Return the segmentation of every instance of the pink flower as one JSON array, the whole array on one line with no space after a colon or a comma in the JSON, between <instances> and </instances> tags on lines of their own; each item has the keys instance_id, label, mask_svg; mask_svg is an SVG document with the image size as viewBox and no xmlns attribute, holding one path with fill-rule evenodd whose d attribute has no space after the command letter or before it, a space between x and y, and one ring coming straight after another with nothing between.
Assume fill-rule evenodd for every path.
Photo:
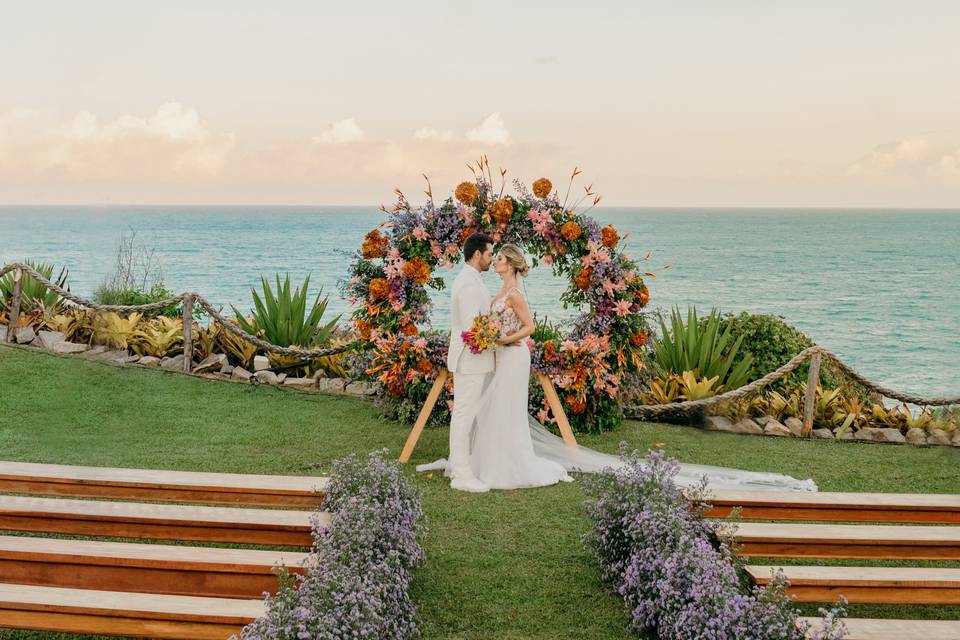
<instances>
[{"instance_id":1,"label":"pink flower","mask_svg":"<svg viewBox=\"0 0 960 640\"><path fill-rule=\"evenodd\" d=\"M548 419L547 409L543 408L538 411L537 415L537 419L541 424L545 424Z\"/></svg>"},{"instance_id":2,"label":"pink flower","mask_svg":"<svg viewBox=\"0 0 960 640\"><path fill-rule=\"evenodd\" d=\"M406 304L402 301L398 300L391 303L391 307L393 311L398 312L402 310Z\"/></svg>"},{"instance_id":3,"label":"pink flower","mask_svg":"<svg viewBox=\"0 0 960 640\"><path fill-rule=\"evenodd\" d=\"M423 227L418 226L413 229L413 236L418 240L424 240L428 238L428 234Z\"/></svg>"},{"instance_id":4,"label":"pink flower","mask_svg":"<svg viewBox=\"0 0 960 640\"><path fill-rule=\"evenodd\" d=\"M532 350L534 348L535 344L534 340L530 337L525 338L525 342L528 348Z\"/></svg>"},{"instance_id":5,"label":"pink flower","mask_svg":"<svg viewBox=\"0 0 960 640\"><path fill-rule=\"evenodd\" d=\"M425 350L428 345L426 338L420 337L412 343L414 347L420 350Z\"/></svg>"},{"instance_id":6,"label":"pink flower","mask_svg":"<svg viewBox=\"0 0 960 640\"><path fill-rule=\"evenodd\" d=\"M550 265L554 264L553 263L553 257L549 254L543 257L543 259L545 264Z\"/></svg>"},{"instance_id":7,"label":"pink flower","mask_svg":"<svg viewBox=\"0 0 960 640\"><path fill-rule=\"evenodd\" d=\"M568 351L576 349L576 344L574 341L567 339L569 340L564 340L561 344L561 351Z\"/></svg>"},{"instance_id":8,"label":"pink flower","mask_svg":"<svg viewBox=\"0 0 960 640\"><path fill-rule=\"evenodd\" d=\"M443 248L437 243L432 241L431 246L431 252L432 256L437 258L441 257L443 253Z\"/></svg>"},{"instance_id":9,"label":"pink flower","mask_svg":"<svg viewBox=\"0 0 960 640\"><path fill-rule=\"evenodd\" d=\"M396 261L401 259L401 255L398 248L392 247L388 253L388 259L392 261Z\"/></svg>"},{"instance_id":10,"label":"pink flower","mask_svg":"<svg viewBox=\"0 0 960 640\"><path fill-rule=\"evenodd\" d=\"M499 243L501 239L502 235L500 232L495 232L492 237L495 243Z\"/></svg>"},{"instance_id":11,"label":"pink flower","mask_svg":"<svg viewBox=\"0 0 960 640\"><path fill-rule=\"evenodd\" d=\"M605 279L602 283L602 287L604 291L608 297L614 297L615 290L615 286L609 279Z\"/></svg>"},{"instance_id":12,"label":"pink flower","mask_svg":"<svg viewBox=\"0 0 960 640\"><path fill-rule=\"evenodd\" d=\"M621 300L616 303L615 307L617 315L622 317L630 314L631 310L631 303L625 300Z\"/></svg>"},{"instance_id":13,"label":"pink flower","mask_svg":"<svg viewBox=\"0 0 960 640\"><path fill-rule=\"evenodd\" d=\"M591 253L590 255L582 256L581 259L582 265L584 268L592 266L595 262L595 259Z\"/></svg>"},{"instance_id":14,"label":"pink flower","mask_svg":"<svg viewBox=\"0 0 960 640\"><path fill-rule=\"evenodd\" d=\"M446 246L446 253L451 256L457 255L459 248L456 244L451 243Z\"/></svg>"}]
</instances>

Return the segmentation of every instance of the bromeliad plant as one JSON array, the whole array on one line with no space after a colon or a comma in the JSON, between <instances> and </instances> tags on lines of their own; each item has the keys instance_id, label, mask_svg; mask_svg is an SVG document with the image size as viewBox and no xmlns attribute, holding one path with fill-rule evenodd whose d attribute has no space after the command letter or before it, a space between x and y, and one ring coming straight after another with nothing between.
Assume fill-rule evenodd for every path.
<instances>
[{"instance_id":1,"label":"bromeliad plant","mask_svg":"<svg viewBox=\"0 0 960 640\"><path fill-rule=\"evenodd\" d=\"M338 316L323 326L321 323L329 301L328 297L321 300L322 288L308 309L307 297L310 278L308 274L301 287L291 291L289 273L282 282L276 273L276 295L265 277L261 277L263 292L263 298L255 289L251 289L255 307L249 320L234 306L233 308L237 323L250 334L260 336L272 344L284 347L297 346L307 348L324 344L328 342L341 316Z\"/></svg>"},{"instance_id":2,"label":"bromeliad plant","mask_svg":"<svg viewBox=\"0 0 960 640\"><path fill-rule=\"evenodd\" d=\"M63 301L59 294L52 291L29 274L23 272L21 282L20 311L32 312L39 309L48 314L55 313L62 307ZM57 277L53 278L54 265L50 263L38 262L27 259L26 264L41 273L46 279L69 291L67 284L68 272L65 268L61 268ZM0 308L7 310L13 295L15 274L12 270L0 278Z\"/></svg>"},{"instance_id":3,"label":"bromeliad plant","mask_svg":"<svg viewBox=\"0 0 960 640\"><path fill-rule=\"evenodd\" d=\"M174 319L163 316L159 316L148 321L142 322L134 332L129 341L130 347L135 354L142 356L151 356L162 358L182 352L183 348L183 322L179 319Z\"/></svg>"}]
</instances>

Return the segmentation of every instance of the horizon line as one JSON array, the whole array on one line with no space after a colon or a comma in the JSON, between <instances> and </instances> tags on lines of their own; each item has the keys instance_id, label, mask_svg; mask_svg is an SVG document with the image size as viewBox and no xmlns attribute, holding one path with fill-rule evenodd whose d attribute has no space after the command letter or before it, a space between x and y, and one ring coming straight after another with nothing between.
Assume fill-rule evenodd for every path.
<instances>
[{"instance_id":1,"label":"horizon line","mask_svg":"<svg viewBox=\"0 0 960 640\"><path fill-rule=\"evenodd\" d=\"M883 206L861 205L654 205L606 205L591 207L590 210L601 209L663 209L684 210L697 209L730 210L843 210L859 211L863 210L884 211L960 211L960 206ZM106 208L139 207L195 208L200 207L229 208L247 208L270 207L279 208L340 207L380 209L384 204L348 204L342 203L326 204L310 203L300 204L260 203L252 204L230 203L44 203L18 203L8 204L2 203L0 209L23 208L58 208L81 207L85 208L98 207Z\"/></svg>"}]
</instances>

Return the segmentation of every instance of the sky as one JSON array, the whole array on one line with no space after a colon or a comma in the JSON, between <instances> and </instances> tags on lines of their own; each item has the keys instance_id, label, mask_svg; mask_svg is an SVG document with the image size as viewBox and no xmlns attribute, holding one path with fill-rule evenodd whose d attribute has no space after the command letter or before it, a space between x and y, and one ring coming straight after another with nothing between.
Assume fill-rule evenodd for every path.
<instances>
[{"instance_id":1,"label":"sky","mask_svg":"<svg viewBox=\"0 0 960 640\"><path fill-rule=\"evenodd\" d=\"M469 2L263 1L67 2L4 2L0 32L0 204L378 204L391 201L394 187L418 199L426 174L440 197L470 175L465 165L485 154L492 165L529 184L542 175L564 185L574 166L584 171L576 189L591 183L609 205L711 207L960 207L960 2L874 0L611 2Z\"/></svg>"}]
</instances>

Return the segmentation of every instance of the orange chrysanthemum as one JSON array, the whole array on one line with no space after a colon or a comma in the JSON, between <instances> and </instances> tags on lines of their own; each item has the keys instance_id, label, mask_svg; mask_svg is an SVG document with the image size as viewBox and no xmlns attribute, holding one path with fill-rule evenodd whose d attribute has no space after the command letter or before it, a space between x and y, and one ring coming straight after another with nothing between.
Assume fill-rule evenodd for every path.
<instances>
[{"instance_id":1,"label":"orange chrysanthemum","mask_svg":"<svg viewBox=\"0 0 960 640\"><path fill-rule=\"evenodd\" d=\"M430 266L426 261L416 256L404 264L403 269L404 275L413 281L416 285L423 285L430 280L431 273Z\"/></svg>"},{"instance_id":2,"label":"orange chrysanthemum","mask_svg":"<svg viewBox=\"0 0 960 640\"><path fill-rule=\"evenodd\" d=\"M590 288L593 271L592 267L586 267L576 276L575 281L577 288L583 291L587 291Z\"/></svg>"},{"instance_id":3,"label":"orange chrysanthemum","mask_svg":"<svg viewBox=\"0 0 960 640\"><path fill-rule=\"evenodd\" d=\"M645 332L634 332L630 337L630 341L633 346L639 347L644 345L648 340L648 334Z\"/></svg>"},{"instance_id":4,"label":"orange chrysanthemum","mask_svg":"<svg viewBox=\"0 0 960 640\"><path fill-rule=\"evenodd\" d=\"M366 233L362 246L362 254L364 258L369 259L379 258L384 256L390 240L376 229Z\"/></svg>"},{"instance_id":5,"label":"orange chrysanthemum","mask_svg":"<svg viewBox=\"0 0 960 640\"><path fill-rule=\"evenodd\" d=\"M369 288L370 297L375 300L381 299L385 299L389 296L390 288L388 280L384 278L375 278L370 281Z\"/></svg>"},{"instance_id":6,"label":"orange chrysanthemum","mask_svg":"<svg viewBox=\"0 0 960 640\"><path fill-rule=\"evenodd\" d=\"M458 201L466 205L473 205L479 197L480 193L479 189L475 183L468 181L464 181L458 185L455 191L455 196Z\"/></svg>"},{"instance_id":7,"label":"orange chrysanthemum","mask_svg":"<svg viewBox=\"0 0 960 640\"><path fill-rule=\"evenodd\" d=\"M498 223L503 224L507 223L511 218L514 210L512 201L507 198L501 198L494 204L492 212L493 217Z\"/></svg>"},{"instance_id":8,"label":"orange chrysanthemum","mask_svg":"<svg viewBox=\"0 0 960 640\"><path fill-rule=\"evenodd\" d=\"M429 360L425 359L419 359L416 365L416 369L421 373L425 375L429 375L433 369L433 365Z\"/></svg>"},{"instance_id":9,"label":"orange chrysanthemum","mask_svg":"<svg viewBox=\"0 0 960 640\"><path fill-rule=\"evenodd\" d=\"M577 415L585 413L586 408L586 403L572 394L565 397L565 400L570 412Z\"/></svg>"},{"instance_id":10,"label":"orange chrysanthemum","mask_svg":"<svg viewBox=\"0 0 960 640\"><path fill-rule=\"evenodd\" d=\"M611 249L615 247L619 241L619 237L618 233L613 225L609 225L601 229L602 237L602 241L603 245Z\"/></svg>"},{"instance_id":11,"label":"orange chrysanthemum","mask_svg":"<svg viewBox=\"0 0 960 640\"><path fill-rule=\"evenodd\" d=\"M372 328L372 324L367 321L362 319L358 319L355 323L355 326L363 340L369 340Z\"/></svg>"},{"instance_id":12,"label":"orange chrysanthemum","mask_svg":"<svg viewBox=\"0 0 960 640\"><path fill-rule=\"evenodd\" d=\"M643 285L643 288L639 291L638 296L641 306L645 306L649 301L649 291L647 287Z\"/></svg>"},{"instance_id":13,"label":"orange chrysanthemum","mask_svg":"<svg viewBox=\"0 0 960 640\"><path fill-rule=\"evenodd\" d=\"M568 221L559 228L562 236L569 241L575 240L581 236L581 228L575 221Z\"/></svg>"},{"instance_id":14,"label":"orange chrysanthemum","mask_svg":"<svg viewBox=\"0 0 960 640\"><path fill-rule=\"evenodd\" d=\"M400 328L400 332L404 335L411 336L415 336L419 334L419 331L416 325L411 323L409 323L404 325Z\"/></svg>"},{"instance_id":15,"label":"orange chrysanthemum","mask_svg":"<svg viewBox=\"0 0 960 640\"><path fill-rule=\"evenodd\" d=\"M465 242L467 238L475 233L476 229L472 227L468 226L462 230L460 239L461 245Z\"/></svg>"},{"instance_id":16,"label":"orange chrysanthemum","mask_svg":"<svg viewBox=\"0 0 960 640\"><path fill-rule=\"evenodd\" d=\"M540 178L533 182L532 189L535 196L539 198L544 198L548 197L552 190L552 184L550 180L546 178Z\"/></svg>"}]
</instances>

